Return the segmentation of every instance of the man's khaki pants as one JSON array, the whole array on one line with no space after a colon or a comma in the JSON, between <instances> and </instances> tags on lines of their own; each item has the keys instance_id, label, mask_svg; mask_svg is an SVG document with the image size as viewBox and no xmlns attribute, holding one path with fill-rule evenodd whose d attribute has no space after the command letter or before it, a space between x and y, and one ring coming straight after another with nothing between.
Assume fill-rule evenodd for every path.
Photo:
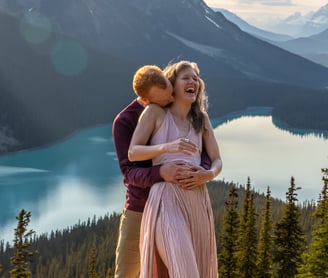
<instances>
[{"instance_id":1,"label":"man's khaki pants","mask_svg":"<svg viewBox=\"0 0 328 278\"><path fill-rule=\"evenodd\" d=\"M140 255L139 248L140 228L142 216L142 213L124 209L124 210L120 219L119 235L118 240L116 251L115 274L115 278L134 278L139 277L140 267Z\"/></svg>"}]
</instances>

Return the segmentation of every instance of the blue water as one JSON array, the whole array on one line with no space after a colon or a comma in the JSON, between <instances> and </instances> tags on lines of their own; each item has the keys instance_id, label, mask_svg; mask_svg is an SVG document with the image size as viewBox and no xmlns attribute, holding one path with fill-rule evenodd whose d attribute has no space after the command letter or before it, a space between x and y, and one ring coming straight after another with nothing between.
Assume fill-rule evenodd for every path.
<instances>
[{"instance_id":1,"label":"blue water","mask_svg":"<svg viewBox=\"0 0 328 278\"><path fill-rule=\"evenodd\" d=\"M111 125L87 129L78 133L63 141L49 147L2 156L0 156L0 239L6 238L13 228L13 222L21 208L32 212L32 223L38 222L33 226L36 231L46 232L52 229L63 228L73 225L79 220L85 220L93 215L102 216L115 210L120 211L123 203L124 193L111 135Z\"/></svg>"},{"instance_id":2,"label":"blue water","mask_svg":"<svg viewBox=\"0 0 328 278\"><path fill-rule=\"evenodd\" d=\"M40 234L72 226L80 220L84 221L95 216L99 217L112 212L121 212L124 203L125 191L117 162L111 134L111 125L105 125L81 131L58 143L47 147L28 151L24 151L0 157L0 239L11 240L16 222L15 217L22 208L32 212L30 227ZM316 200L320 192L322 185L320 168L328 167L328 142L327 137L313 133L301 135L277 127L272 121L270 111L266 110L255 113L247 111L213 123L223 160L223 170L218 179L244 184L250 176L253 188L260 192L266 192L267 185L271 187L272 196L284 200L290 181L291 175L295 178L297 186L303 187L299 192L299 201Z\"/></svg>"}]
</instances>

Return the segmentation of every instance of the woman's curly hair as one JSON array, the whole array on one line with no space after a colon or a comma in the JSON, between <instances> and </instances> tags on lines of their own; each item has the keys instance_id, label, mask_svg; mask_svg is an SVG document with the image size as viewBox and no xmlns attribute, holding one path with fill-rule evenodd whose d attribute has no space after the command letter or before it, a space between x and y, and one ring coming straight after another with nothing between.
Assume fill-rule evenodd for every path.
<instances>
[{"instance_id":1,"label":"woman's curly hair","mask_svg":"<svg viewBox=\"0 0 328 278\"><path fill-rule=\"evenodd\" d=\"M174 87L176 80L177 76L184 70L188 68L192 68L196 73L198 78L199 84L199 89L197 95L196 101L193 103L189 112L189 116L192 124L196 132L201 132L205 130L205 126L204 115L207 111L208 105L208 101L205 89L205 85L204 81L200 77L200 71L198 67L197 63L188 61L180 61L173 64L168 64L163 71L165 76L168 78L173 86Z\"/></svg>"}]
</instances>

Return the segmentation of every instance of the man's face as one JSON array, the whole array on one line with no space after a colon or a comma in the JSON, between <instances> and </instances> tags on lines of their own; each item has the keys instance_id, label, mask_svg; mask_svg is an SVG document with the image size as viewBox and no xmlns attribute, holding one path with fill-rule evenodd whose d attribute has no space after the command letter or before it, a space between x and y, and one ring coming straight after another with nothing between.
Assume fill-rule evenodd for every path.
<instances>
[{"instance_id":1,"label":"man's face","mask_svg":"<svg viewBox=\"0 0 328 278\"><path fill-rule=\"evenodd\" d=\"M166 89L163 89L156 86L153 86L150 90L148 96L149 103L152 103L157 104L163 107L174 101L173 92L173 88L169 80L167 78L167 85Z\"/></svg>"}]
</instances>

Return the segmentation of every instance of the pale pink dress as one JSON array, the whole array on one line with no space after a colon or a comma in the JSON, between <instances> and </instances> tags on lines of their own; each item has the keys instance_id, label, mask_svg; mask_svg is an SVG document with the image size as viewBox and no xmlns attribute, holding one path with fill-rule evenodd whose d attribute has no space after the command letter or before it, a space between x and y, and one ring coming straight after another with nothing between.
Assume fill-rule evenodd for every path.
<instances>
[{"instance_id":1,"label":"pale pink dress","mask_svg":"<svg viewBox=\"0 0 328 278\"><path fill-rule=\"evenodd\" d=\"M193 190L184 190L174 184L166 182L160 182L152 186L150 192L143 215L140 234L141 264L141 270L140 277L145 278L167 277L176 278L207 278L218 277L217 257L215 235L213 217L211 205L207 189L205 185L199 187ZM172 141L181 137L170 110L168 110L161 126L151 139L151 144L157 144ZM157 157L153 161L154 164L160 164L175 160L186 160L198 165L200 164L200 153L198 152L191 156L179 154L164 154ZM197 144L201 150L202 144L202 140L201 135L196 133L191 126L188 134L185 136Z\"/></svg>"}]
</instances>

